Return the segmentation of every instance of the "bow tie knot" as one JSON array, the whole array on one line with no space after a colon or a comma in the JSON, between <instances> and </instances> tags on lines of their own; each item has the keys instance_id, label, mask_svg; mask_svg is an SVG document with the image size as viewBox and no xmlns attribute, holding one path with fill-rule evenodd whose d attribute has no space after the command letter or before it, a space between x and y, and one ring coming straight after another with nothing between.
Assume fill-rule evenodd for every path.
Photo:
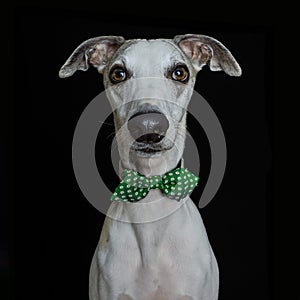
<instances>
[{"instance_id":1,"label":"bow tie knot","mask_svg":"<svg viewBox=\"0 0 300 300\"><path fill-rule=\"evenodd\" d=\"M168 198L178 200L185 198L186 196L190 194L198 183L199 178L190 172L185 168L178 168L163 175L156 175L149 177L147 177L135 171L125 169L120 177L123 179L112 195L111 200L114 200L134 202L138 201L143 198L147 195L150 189L154 189L159 188Z\"/></svg>"}]
</instances>

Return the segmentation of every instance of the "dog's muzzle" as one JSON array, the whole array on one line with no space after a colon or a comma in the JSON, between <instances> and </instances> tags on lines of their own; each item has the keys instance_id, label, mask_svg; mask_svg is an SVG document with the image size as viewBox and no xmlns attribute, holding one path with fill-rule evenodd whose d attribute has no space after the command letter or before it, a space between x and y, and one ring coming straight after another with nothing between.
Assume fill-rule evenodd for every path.
<instances>
[{"instance_id":1,"label":"dog's muzzle","mask_svg":"<svg viewBox=\"0 0 300 300\"><path fill-rule=\"evenodd\" d=\"M145 113L138 113L132 116L129 120L127 124L128 129L130 133L136 142L146 144L154 144L158 143L163 140L167 131L169 127L169 123L166 117L162 113L158 112L149 112Z\"/></svg>"}]
</instances>

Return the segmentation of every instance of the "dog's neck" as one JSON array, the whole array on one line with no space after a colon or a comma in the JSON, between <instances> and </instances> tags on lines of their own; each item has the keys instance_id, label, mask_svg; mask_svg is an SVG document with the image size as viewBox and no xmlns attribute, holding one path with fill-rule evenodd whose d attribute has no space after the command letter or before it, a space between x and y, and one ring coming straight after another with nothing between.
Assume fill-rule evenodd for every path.
<instances>
[{"instance_id":1,"label":"dog's neck","mask_svg":"<svg viewBox=\"0 0 300 300\"><path fill-rule=\"evenodd\" d=\"M129 169L134 170L147 177L149 177L155 175L162 175L171 170L176 168L177 167L183 167L183 158L181 158L177 161L176 159L173 164L163 164L164 160L157 158L148 159L150 158L147 159L139 160L139 164L135 164L134 166L126 167L124 165L120 159L119 166L119 176L121 179L121 175L124 170L125 169Z\"/></svg>"},{"instance_id":2,"label":"dog's neck","mask_svg":"<svg viewBox=\"0 0 300 300\"><path fill-rule=\"evenodd\" d=\"M146 219L148 223L149 221L155 221L168 215L170 211L174 211L180 207L185 201L174 201L169 199L162 193L160 189L150 189L150 190L146 197L139 200L138 204L148 204L146 205L133 205L129 202L124 202L116 201L112 202L108 216L123 221L132 223L132 226L135 226L135 223L143 223ZM144 175L147 176L157 175L159 173L162 175L168 171L178 167L184 167L183 158L179 159L178 163L166 170L157 166L161 164L161 160L157 158L155 162L152 166L156 166L157 167L154 172L154 168L150 168L149 165L143 166L139 166L139 172ZM120 180L122 180L121 175L124 169L128 169L129 168L124 166L121 160L119 162L119 174ZM149 171L150 175L146 175L146 170L152 170ZM143 236L139 236L139 240L143 241Z\"/></svg>"}]
</instances>

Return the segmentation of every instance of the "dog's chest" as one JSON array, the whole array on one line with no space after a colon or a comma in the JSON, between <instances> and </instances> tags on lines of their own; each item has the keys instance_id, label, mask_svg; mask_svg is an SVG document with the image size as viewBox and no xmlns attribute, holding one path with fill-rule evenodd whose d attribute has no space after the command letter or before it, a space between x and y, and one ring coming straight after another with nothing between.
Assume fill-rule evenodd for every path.
<instances>
[{"instance_id":1,"label":"dog's chest","mask_svg":"<svg viewBox=\"0 0 300 300\"><path fill-rule=\"evenodd\" d=\"M99 261L105 274L114 277L117 269L119 274L124 274L134 280L152 282L160 281L165 278L169 280L172 277L181 276L192 272L195 265L199 271L199 266L203 265L204 270L210 263L211 256L210 247L202 221L199 213L191 200L169 216L157 221L143 224L133 224L124 222L120 222L110 219L106 221L101 236L98 252Z\"/></svg>"},{"instance_id":2,"label":"dog's chest","mask_svg":"<svg viewBox=\"0 0 300 300\"><path fill-rule=\"evenodd\" d=\"M185 204L172 214L157 221L141 224L122 222L107 218L102 229L101 237L92 262L90 277L90 294L97 295L100 290L101 299L123 299L118 297L124 295L130 296L124 299L145 299L149 300L166 299L198 299L200 294L211 295L202 299L217 299L210 296L217 294L218 271L217 264L210 246L202 220L198 211L190 198ZM180 297L189 294L192 298ZM115 297L108 296L112 292Z\"/></svg>"}]
</instances>

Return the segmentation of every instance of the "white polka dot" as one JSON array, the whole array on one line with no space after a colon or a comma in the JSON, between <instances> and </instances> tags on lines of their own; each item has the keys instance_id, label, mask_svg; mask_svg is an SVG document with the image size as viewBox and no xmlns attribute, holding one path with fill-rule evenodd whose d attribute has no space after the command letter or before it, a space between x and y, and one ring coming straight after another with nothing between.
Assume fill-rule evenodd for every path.
<instances>
[{"instance_id":1,"label":"white polka dot","mask_svg":"<svg viewBox=\"0 0 300 300\"><path fill-rule=\"evenodd\" d=\"M166 194L167 193L170 192L166 189L164 190Z\"/></svg>"},{"instance_id":2,"label":"white polka dot","mask_svg":"<svg viewBox=\"0 0 300 300\"><path fill-rule=\"evenodd\" d=\"M126 182L130 182L131 180L132 179L127 179Z\"/></svg>"},{"instance_id":3,"label":"white polka dot","mask_svg":"<svg viewBox=\"0 0 300 300\"><path fill-rule=\"evenodd\" d=\"M182 190L182 188L180 187L178 187L178 190Z\"/></svg>"},{"instance_id":4,"label":"white polka dot","mask_svg":"<svg viewBox=\"0 0 300 300\"><path fill-rule=\"evenodd\" d=\"M176 180L172 177L171 180L172 181Z\"/></svg>"},{"instance_id":5,"label":"white polka dot","mask_svg":"<svg viewBox=\"0 0 300 300\"><path fill-rule=\"evenodd\" d=\"M171 195L175 195L175 193L171 192Z\"/></svg>"},{"instance_id":6,"label":"white polka dot","mask_svg":"<svg viewBox=\"0 0 300 300\"><path fill-rule=\"evenodd\" d=\"M170 176L174 175L172 174L174 173L169 173Z\"/></svg>"},{"instance_id":7,"label":"white polka dot","mask_svg":"<svg viewBox=\"0 0 300 300\"><path fill-rule=\"evenodd\" d=\"M180 197L175 197L176 200L180 199L178 198Z\"/></svg>"},{"instance_id":8,"label":"white polka dot","mask_svg":"<svg viewBox=\"0 0 300 300\"><path fill-rule=\"evenodd\" d=\"M136 181L138 178L136 177L132 180Z\"/></svg>"},{"instance_id":9,"label":"white polka dot","mask_svg":"<svg viewBox=\"0 0 300 300\"><path fill-rule=\"evenodd\" d=\"M131 186L129 185L125 186L128 188Z\"/></svg>"},{"instance_id":10,"label":"white polka dot","mask_svg":"<svg viewBox=\"0 0 300 300\"><path fill-rule=\"evenodd\" d=\"M180 176L176 179L181 180L181 177Z\"/></svg>"},{"instance_id":11,"label":"white polka dot","mask_svg":"<svg viewBox=\"0 0 300 300\"><path fill-rule=\"evenodd\" d=\"M193 179L190 179L190 182L193 182Z\"/></svg>"},{"instance_id":12,"label":"white polka dot","mask_svg":"<svg viewBox=\"0 0 300 300\"><path fill-rule=\"evenodd\" d=\"M135 195L138 195L138 192L135 192Z\"/></svg>"},{"instance_id":13,"label":"white polka dot","mask_svg":"<svg viewBox=\"0 0 300 300\"><path fill-rule=\"evenodd\" d=\"M123 199L126 197L124 195L120 197Z\"/></svg>"},{"instance_id":14,"label":"white polka dot","mask_svg":"<svg viewBox=\"0 0 300 300\"><path fill-rule=\"evenodd\" d=\"M144 196L147 194L144 192L143 195Z\"/></svg>"},{"instance_id":15,"label":"white polka dot","mask_svg":"<svg viewBox=\"0 0 300 300\"><path fill-rule=\"evenodd\" d=\"M133 197L132 194L129 194L128 197L132 198Z\"/></svg>"},{"instance_id":16,"label":"white polka dot","mask_svg":"<svg viewBox=\"0 0 300 300\"><path fill-rule=\"evenodd\" d=\"M165 180L165 183L168 183L168 180Z\"/></svg>"},{"instance_id":17,"label":"white polka dot","mask_svg":"<svg viewBox=\"0 0 300 300\"><path fill-rule=\"evenodd\" d=\"M123 189L125 187L121 185L120 188L121 189Z\"/></svg>"},{"instance_id":18,"label":"white polka dot","mask_svg":"<svg viewBox=\"0 0 300 300\"><path fill-rule=\"evenodd\" d=\"M117 195L116 191L114 194L115 195Z\"/></svg>"},{"instance_id":19,"label":"white polka dot","mask_svg":"<svg viewBox=\"0 0 300 300\"><path fill-rule=\"evenodd\" d=\"M175 187L171 187L171 190L175 190Z\"/></svg>"},{"instance_id":20,"label":"white polka dot","mask_svg":"<svg viewBox=\"0 0 300 300\"><path fill-rule=\"evenodd\" d=\"M120 194L124 194L124 191L121 191Z\"/></svg>"},{"instance_id":21,"label":"white polka dot","mask_svg":"<svg viewBox=\"0 0 300 300\"><path fill-rule=\"evenodd\" d=\"M178 193L179 196L183 194L182 193Z\"/></svg>"},{"instance_id":22,"label":"white polka dot","mask_svg":"<svg viewBox=\"0 0 300 300\"><path fill-rule=\"evenodd\" d=\"M183 183L179 182L176 184L180 185Z\"/></svg>"},{"instance_id":23,"label":"white polka dot","mask_svg":"<svg viewBox=\"0 0 300 300\"><path fill-rule=\"evenodd\" d=\"M185 176L182 178L186 179L188 177Z\"/></svg>"},{"instance_id":24,"label":"white polka dot","mask_svg":"<svg viewBox=\"0 0 300 300\"><path fill-rule=\"evenodd\" d=\"M179 175L179 172L177 171L176 170L175 174Z\"/></svg>"},{"instance_id":25,"label":"white polka dot","mask_svg":"<svg viewBox=\"0 0 300 300\"><path fill-rule=\"evenodd\" d=\"M131 190L126 191L129 193L131 193Z\"/></svg>"},{"instance_id":26,"label":"white polka dot","mask_svg":"<svg viewBox=\"0 0 300 300\"><path fill-rule=\"evenodd\" d=\"M155 181L158 182L160 180L156 178Z\"/></svg>"}]
</instances>

